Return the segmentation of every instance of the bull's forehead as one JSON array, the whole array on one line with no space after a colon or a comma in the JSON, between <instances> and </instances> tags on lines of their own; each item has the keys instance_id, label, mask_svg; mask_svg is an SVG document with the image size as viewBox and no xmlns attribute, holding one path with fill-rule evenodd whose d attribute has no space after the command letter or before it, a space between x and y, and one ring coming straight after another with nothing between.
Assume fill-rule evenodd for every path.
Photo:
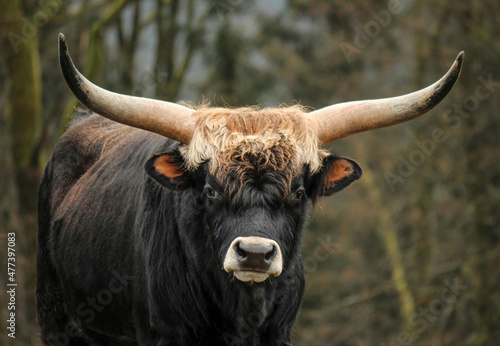
<instances>
[{"instance_id":1,"label":"bull's forehead","mask_svg":"<svg viewBox=\"0 0 500 346\"><path fill-rule=\"evenodd\" d=\"M258 109L254 108L238 108L234 109L218 108L207 108L199 109L195 114L197 121L193 137L189 145L182 148L182 152L188 169L195 169L208 160L210 173L216 175L227 174L236 169L242 168L280 171L288 175L288 172L300 172L305 164L309 165L311 172L317 172L321 166L322 160L328 153L318 148L317 124L311 118L307 117L302 107L298 106L291 107Z\"/></svg>"}]
</instances>

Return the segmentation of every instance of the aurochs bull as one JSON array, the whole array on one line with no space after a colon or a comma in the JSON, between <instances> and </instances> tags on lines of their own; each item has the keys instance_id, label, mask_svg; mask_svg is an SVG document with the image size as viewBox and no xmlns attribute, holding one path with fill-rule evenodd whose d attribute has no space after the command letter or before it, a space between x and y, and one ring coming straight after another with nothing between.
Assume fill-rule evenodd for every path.
<instances>
[{"instance_id":1,"label":"aurochs bull","mask_svg":"<svg viewBox=\"0 0 500 346\"><path fill-rule=\"evenodd\" d=\"M438 104L449 93L459 75L463 59L462 52L445 76L433 85L411 94L385 99L344 103L309 112L298 106L260 109L253 107L232 109L203 107L195 109L178 104L116 94L97 87L79 73L71 61L64 38L60 34L59 43L61 68L66 82L74 95L94 113L79 117L59 141L44 171L39 194L39 229L37 263L37 302L38 318L44 343L52 345L290 345L290 335L304 291L304 277L300 249L302 234L310 207L319 197L333 195L361 177L361 168L355 161L330 154L320 146L354 133L401 123L423 114Z\"/></svg>"}]
</instances>

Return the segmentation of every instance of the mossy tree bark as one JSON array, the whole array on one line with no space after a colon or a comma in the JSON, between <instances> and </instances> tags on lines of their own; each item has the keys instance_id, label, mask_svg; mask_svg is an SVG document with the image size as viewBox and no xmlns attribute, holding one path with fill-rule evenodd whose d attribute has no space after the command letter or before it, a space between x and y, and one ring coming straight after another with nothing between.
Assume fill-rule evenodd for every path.
<instances>
[{"instance_id":1,"label":"mossy tree bark","mask_svg":"<svg viewBox=\"0 0 500 346\"><path fill-rule=\"evenodd\" d=\"M390 211L383 207L378 209L377 218L377 231L383 243L390 265L391 278L400 301L399 306L401 321L401 325L405 331L412 333L413 327L410 322L411 318L415 311L415 300L408 279L404 262L404 257L398 242L398 226L394 221ZM363 173L362 181L368 193L368 197L374 206L383 206L385 203L381 194L379 185L375 181L372 174L368 168ZM357 155L361 161L367 162L367 156L363 148L357 149Z\"/></svg>"},{"instance_id":2,"label":"mossy tree bark","mask_svg":"<svg viewBox=\"0 0 500 346\"><path fill-rule=\"evenodd\" d=\"M39 135L42 109L40 59L38 47L38 29L33 18L24 12L20 0L0 2L0 17L2 37L1 46L9 73L10 86L6 92L8 95L2 116L2 184L0 185L2 198L2 227L7 233L12 232L16 233L16 314L16 341L25 344L31 344L38 336L31 332L36 329L34 292L36 233L36 217L37 199L36 194L40 172L34 150Z\"/></svg>"}]
</instances>

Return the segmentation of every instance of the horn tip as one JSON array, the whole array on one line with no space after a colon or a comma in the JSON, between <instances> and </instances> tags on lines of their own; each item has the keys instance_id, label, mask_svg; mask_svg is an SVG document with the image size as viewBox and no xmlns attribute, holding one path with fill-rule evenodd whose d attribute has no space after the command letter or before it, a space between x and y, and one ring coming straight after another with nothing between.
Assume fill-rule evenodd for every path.
<instances>
[{"instance_id":1,"label":"horn tip","mask_svg":"<svg viewBox=\"0 0 500 346\"><path fill-rule=\"evenodd\" d=\"M67 46L66 42L65 37L62 33L59 33L58 37L59 47L59 54L61 57L62 53L67 53Z\"/></svg>"},{"instance_id":2,"label":"horn tip","mask_svg":"<svg viewBox=\"0 0 500 346\"><path fill-rule=\"evenodd\" d=\"M460 69L462 65L464 60L465 54L464 50L463 52L462 50L457 56L455 62L458 66Z\"/></svg>"},{"instance_id":3,"label":"horn tip","mask_svg":"<svg viewBox=\"0 0 500 346\"><path fill-rule=\"evenodd\" d=\"M59 33L58 37L59 47L66 47L66 42L64 34L60 33Z\"/></svg>"}]
</instances>

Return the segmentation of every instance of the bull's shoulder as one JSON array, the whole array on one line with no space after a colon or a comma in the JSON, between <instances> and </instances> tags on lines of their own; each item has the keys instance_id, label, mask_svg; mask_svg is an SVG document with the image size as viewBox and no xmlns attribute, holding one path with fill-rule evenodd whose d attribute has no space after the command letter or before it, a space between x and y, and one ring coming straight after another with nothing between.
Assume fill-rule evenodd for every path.
<instances>
[{"instance_id":1,"label":"bull's shoulder","mask_svg":"<svg viewBox=\"0 0 500 346\"><path fill-rule=\"evenodd\" d=\"M85 171L103 157L110 156L119 151L123 152L125 148L138 149L145 146L148 142L153 144L159 142L164 142L166 139L158 135L145 131L111 121L96 114L94 114L75 123L63 135L58 142L51 158L53 164L65 167L68 170L80 172Z\"/></svg>"},{"instance_id":2,"label":"bull's shoulder","mask_svg":"<svg viewBox=\"0 0 500 346\"><path fill-rule=\"evenodd\" d=\"M90 116L76 122L70 127L60 139L55 151L64 154L68 154L68 150L76 151L80 156L89 158L90 160L99 158L108 151L123 142L128 142L136 140L149 135L147 132L117 123L109 120L96 114Z\"/></svg>"},{"instance_id":3,"label":"bull's shoulder","mask_svg":"<svg viewBox=\"0 0 500 346\"><path fill-rule=\"evenodd\" d=\"M117 123L94 114L74 123L59 140L48 163L44 177L50 180L53 207L59 205L71 189L78 185L96 170L95 166L108 166L123 165L115 170L100 168L100 174L111 175L115 172L130 169L142 170L143 165L155 147L160 147L170 140L156 134Z\"/></svg>"}]
</instances>

